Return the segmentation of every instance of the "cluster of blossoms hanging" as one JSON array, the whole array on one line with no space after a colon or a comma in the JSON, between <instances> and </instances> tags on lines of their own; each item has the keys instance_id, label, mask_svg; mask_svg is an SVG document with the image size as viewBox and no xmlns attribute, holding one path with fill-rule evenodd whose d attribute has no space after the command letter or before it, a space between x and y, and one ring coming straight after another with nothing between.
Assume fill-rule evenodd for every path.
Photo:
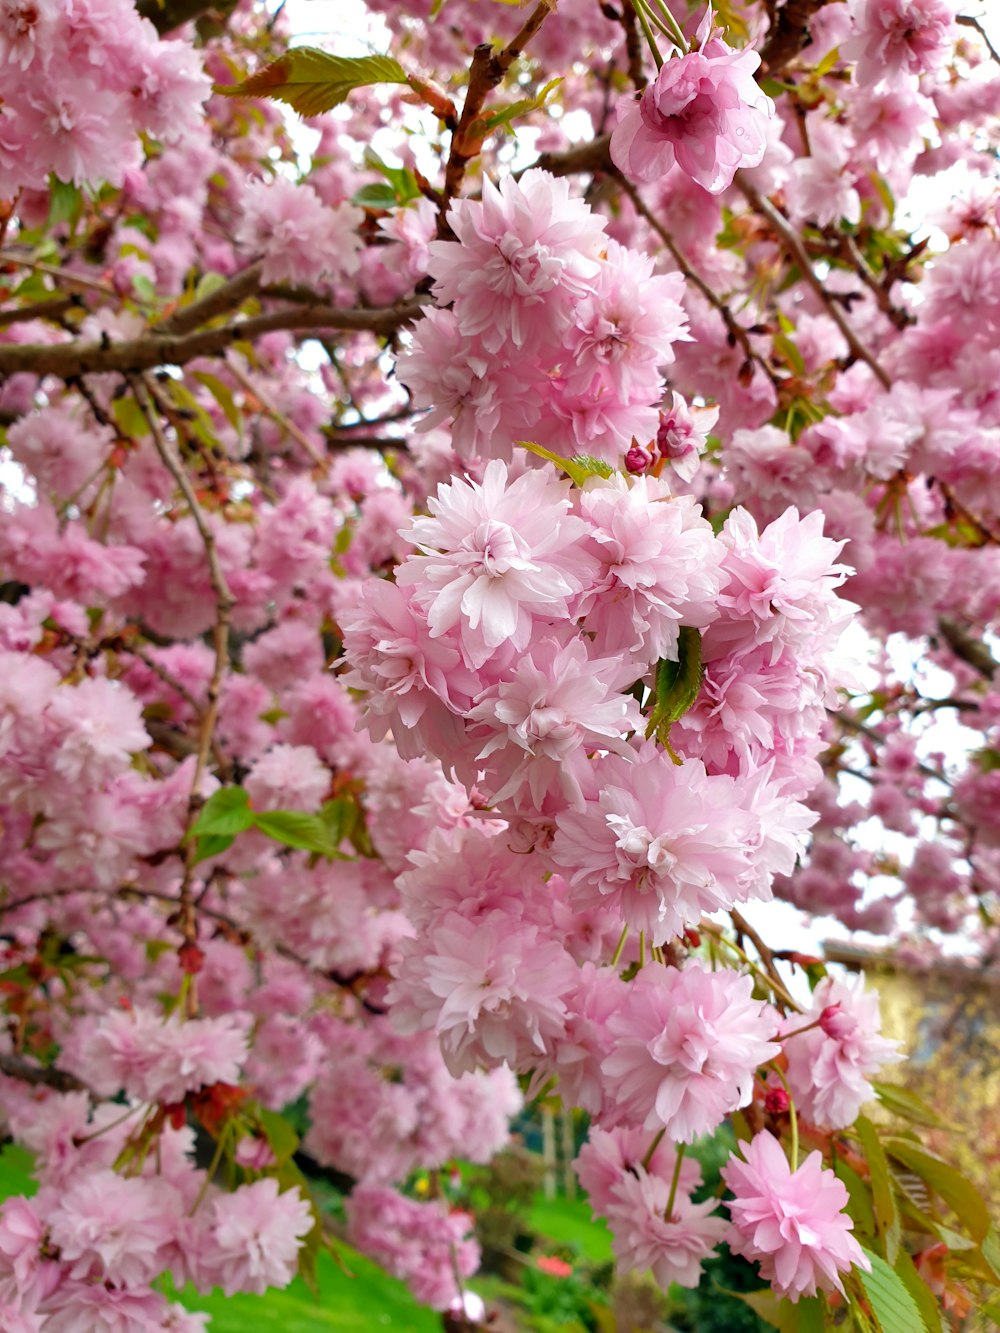
<instances>
[{"instance_id":1,"label":"cluster of blossoms hanging","mask_svg":"<svg viewBox=\"0 0 1000 1333\"><path fill-rule=\"evenodd\" d=\"M1000 613L1000 399L995 393L1000 275L996 142L1000 80L951 0L819 3L803 28L789 6L746 5L745 33L729 9L674 17L659 0L541 2L529 14L458 0L441 7L378 1L401 59L285 50L284 16L255 1L0 0L0 855L0 1098L4 1131L32 1154L38 1192L0 1204L0 1325L14 1333L195 1331L207 1317L163 1296L160 1277L229 1295L287 1285L327 1240L307 1177L323 1172L345 1196L339 1234L455 1319L480 1256L470 1214L448 1202L448 1164L486 1161L507 1142L509 1117L545 1090L590 1117L575 1169L624 1269L694 1288L720 1243L755 1265L786 1328L831 1319L959 1319L996 1278L996 1240L976 1190L914 1140L858 1118L873 1097L918 1120L934 1114L878 1083L900 1052L881 1032L877 996L810 963L811 999L740 911L773 896L885 935L912 918L924 951L949 931L989 961L997 945L999 702L988 641ZM861 623L871 635L918 635L951 684L938 700L878 659L876 689L847 653ZM893 215L916 173L956 180L932 263ZM925 721L942 705L959 710L980 737L960 767L945 762ZM739 1137L713 1194L693 1153L727 1121ZM309 163L280 112L263 97L323 116ZM545 103L553 69L593 136L579 142ZM848 836L873 817L910 849L891 861ZM538 164L513 160L503 127L520 118L537 134ZM838 799L845 771L868 778L863 802ZM524 94L498 108L489 98L518 69ZM869 891L875 869L895 875L891 893Z\"/></svg>"}]
</instances>

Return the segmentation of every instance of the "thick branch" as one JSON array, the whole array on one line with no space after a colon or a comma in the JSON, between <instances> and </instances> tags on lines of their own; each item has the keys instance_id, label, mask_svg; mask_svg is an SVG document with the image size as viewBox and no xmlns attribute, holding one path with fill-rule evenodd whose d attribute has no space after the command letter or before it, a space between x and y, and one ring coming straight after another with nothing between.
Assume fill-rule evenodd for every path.
<instances>
[{"instance_id":1,"label":"thick branch","mask_svg":"<svg viewBox=\"0 0 1000 1333\"><path fill-rule=\"evenodd\" d=\"M826 0L788 0L780 11L761 52L763 72L772 77L778 76L810 41L809 24L814 14L825 5Z\"/></svg>"},{"instance_id":2,"label":"thick branch","mask_svg":"<svg viewBox=\"0 0 1000 1333\"><path fill-rule=\"evenodd\" d=\"M942 615L938 620L938 628L941 636L955 655L972 667L987 680L992 681L1000 670L1000 666L985 644L976 638L956 620Z\"/></svg>"},{"instance_id":3,"label":"thick branch","mask_svg":"<svg viewBox=\"0 0 1000 1333\"><path fill-rule=\"evenodd\" d=\"M582 173L610 172L614 170L610 155L610 135L606 134L595 139L558 152L542 153L533 165L554 175L561 176Z\"/></svg>"},{"instance_id":4,"label":"thick branch","mask_svg":"<svg viewBox=\"0 0 1000 1333\"><path fill-rule=\"evenodd\" d=\"M175 336L193 331L211 320L238 308L245 299L259 291L262 263L257 263L239 273L212 292L163 320L155 327L159 336Z\"/></svg>"},{"instance_id":5,"label":"thick branch","mask_svg":"<svg viewBox=\"0 0 1000 1333\"><path fill-rule=\"evenodd\" d=\"M368 331L389 336L409 321L418 318L426 301L417 300L403 305L368 310L317 305L278 310L211 329L170 336L155 330L129 340L93 342L73 341L56 344L13 344L0 346L0 378L20 373L49 374L65 379L84 374L115 372L122 373L139 372L169 365L183 365L194 359L219 355L239 341L247 341L276 330L303 332L313 330Z\"/></svg>"},{"instance_id":6,"label":"thick branch","mask_svg":"<svg viewBox=\"0 0 1000 1333\"><path fill-rule=\"evenodd\" d=\"M136 7L140 15L150 20L161 35L172 31L186 23L207 15L223 20L235 9L237 0L137 0Z\"/></svg>"},{"instance_id":7,"label":"thick branch","mask_svg":"<svg viewBox=\"0 0 1000 1333\"><path fill-rule=\"evenodd\" d=\"M86 1090L86 1085L70 1073L53 1068L34 1065L17 1055L0 1053L0 1073L7 1076L34 1086L44 1086L63 1093Z\"/></svg>"},{"instance_id":8,"label":"thick branch","mask_svg":"<svg viewBox=\"0 0 1000 1333\"><path fill-rule=\"evenodd\" d=\"M458 194L468 162L479 153L485 134L484 128L476 125L488 96L503 80L512 65L555 7L555 0L540 0L510 43L497 53L488 43L479 44L474 51L467 90L459 123L453 134L445 175L445 185L440 204L438 224L439 235L448 235L447 212L451 201Z\"/></svg>"}]
</instances>

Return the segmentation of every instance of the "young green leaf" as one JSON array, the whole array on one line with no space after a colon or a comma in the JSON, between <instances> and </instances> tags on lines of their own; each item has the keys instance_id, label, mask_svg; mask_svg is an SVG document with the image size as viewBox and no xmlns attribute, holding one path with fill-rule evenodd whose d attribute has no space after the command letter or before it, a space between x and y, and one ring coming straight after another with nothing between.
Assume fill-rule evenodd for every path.
<instances>
[{"instance_id":1,"label":"young green leaf","mask_svg":"<svg viewBox=\"0 0 1000 1333\"><path fill-rule=\"evenodd\" d=\"M193 835L199 838L208 835L231 837L253 826L254 819L247 792L241 787L223 787L212 794L204 804L192 829Z\"/></svg>"},{"instance_id":2,"label":"young green leaf","mask_svg":"<svg viewBox=\"0 0 1000 1333\"><path fill-rule=\"evenodd\" d=\"M226 96L265 97L285 102L304 117L320 115L342 103L355 88L383 83L401 84L409 81L400 63L389 56L339 57L312 47L305 46L295 48L238 84L215 86L215 91Z\"/></svg>"},{"instance_id":3,"label":"young green leaf","mask_svg":"<svg viewBox=\"0 0 1000 1333\"><path fill-rule=\"evenodd\" d=\"M858 1272L862 1285L883 1333L930 1333L913 1298L902 1280L882 1257L866 1249L865 1253L872 1266L870 1273Z\"/></svg>"},{"instance_id":4,"label":"young green leaf","mask_svg":"<svg viewBox=\"0 0 1000 1333\"><path fill-rule=\"evenodd\" d=\"M895 1263L900 1245L900 1223L888 1161L875 1127L864 1115L858 1117L856 1128L868 1163L878 1234L884 1245L885 1257L890 1264Z\"/></svg>"},{"instance_id":5,"label":"young green leaf","mask_svg":"<svg viewBox=\"0 0 1000 1333\"><path fill-rule=\"evenodd\" d=\"M295 811L259 812L253 816L253 827L280 843L291 848L308 851L332 858L340 856L332 841L327 826L319 815Z\"/></svg>"}]
</instances>

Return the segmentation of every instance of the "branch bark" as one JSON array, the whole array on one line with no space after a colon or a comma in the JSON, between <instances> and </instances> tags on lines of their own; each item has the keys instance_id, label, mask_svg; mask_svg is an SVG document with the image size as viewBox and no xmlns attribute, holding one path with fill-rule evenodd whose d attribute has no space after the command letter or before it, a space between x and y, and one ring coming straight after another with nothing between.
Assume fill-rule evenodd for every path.
<instances>
[{"instance_id":1,"label":"branch bark","mask_svg":"<svg viewBox=\"0 0 1000 1333\"><path fill-rule=\"evenodd\" d=\"M223 22L235 8L238 0L137 0L136 7L140 15L152 22L161 36L172 31L186 23L209 15Z\"/></svg>"},{"instance_id":2,"label":"branch bark","mask_svg":"<svg viewBox=\"0 0 1000 1333\"><path fill-rule=\"evenodd\" d=\"M88 1090L85 1084L73 1075L59 1069L34 1065L21 1057L13 1054L0 1053L0 1073L31 1085L47 1087L59 1092L65 1093Z\"/></svg>"},{"instance_id":3,"label":"branch bark","mask_svg":"<svg viewBox=\"0 0 1000 1333\"><path fill-rule=\"evenodd\" d=\"M779 76L810 40L809 25L815 13L824 6L827 0L789 0L781 9L761 51L763 72L772 77Z\"/></svg>"},{"instance_id":4,"label":"branch bark","mask_svg":"<svg viewBox=\"0 0 1000 1333\"><path fill-rule=\"evenodd\" d=\"M386 336L399 330L404 324L419 317L429 298L397 306L370 309L340 308L320 305L287 308L237 321L212 329L172 334L154 330L129 340L92 342L72 341L55 344L7 344L0 346L0 378L20 373L49 374L65 379L90 373L135 373L170 365L183 365L195 359L219 355L239 341L248 341L272 331L306 332L311 330L368 331Z\"/></svg>"}]
</instances>

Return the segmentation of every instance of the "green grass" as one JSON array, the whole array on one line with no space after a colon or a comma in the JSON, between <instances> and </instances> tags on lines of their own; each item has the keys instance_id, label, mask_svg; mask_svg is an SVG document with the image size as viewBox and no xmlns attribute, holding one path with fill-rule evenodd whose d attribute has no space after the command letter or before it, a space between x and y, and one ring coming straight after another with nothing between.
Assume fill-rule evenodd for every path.
<instances>
[{"instance_id":1,"label":"green grass","mask_svg":"<svg viewBox=\"0 0 1000 1333\"><path fill-rule=\"evenodd\" d=\"M212 1333L247 1333L263 1329L284 1333L319 1333L323 1330L336 1330L340 1333L369 1333L382 1327L396 1333L441 1333L441 1316L417 1304L403 1284L385 1274L376 1265L348 1247L339 1244L338 1250L349 1273L342 1270L328 1254L320 1254L317 1266L319 1298L313 1296L300 1278L283 1291L269 1292L263 1296L239 1295L227 1298L218 1290L207 1297L189 1288L180 1295L187 1309L210 1312Z\"/></svg>"},{"instance_id":2,"label":"green grass","mask_svg":"<svg viewBox=\"0 0 1000 1333\"><path fill-rule=\"evenodd\" d=\"M593 1220L587 1201L559 1198L550 1201L539 1195L533 1204L529 1216L531 1227L541 1235L557 1243L575 1246L583 1258L592 1264L601 1264L612 1259L611 1236L603 1222Z\"/></svg>"}]
</instances>

